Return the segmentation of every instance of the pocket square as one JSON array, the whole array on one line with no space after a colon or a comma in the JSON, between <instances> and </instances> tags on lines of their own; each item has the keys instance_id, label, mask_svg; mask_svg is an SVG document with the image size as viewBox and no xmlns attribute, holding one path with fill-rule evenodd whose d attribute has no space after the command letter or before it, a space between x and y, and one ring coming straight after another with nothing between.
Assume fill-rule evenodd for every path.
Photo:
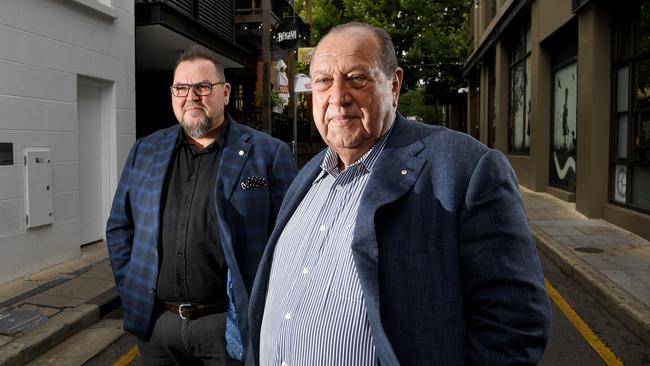
<instances>
[{"instance_id":1,"label":"pocket square","mask_svg":"<svg viewBox=\"0 0 650 366\"><path fill-rule=\"evenodd\" d=\"M246 178L241 182L241 188L245 190L257 187L266 185L267 183L266 178L264 177L254 176L250 176Z\"/></svg>"}]
</instances>

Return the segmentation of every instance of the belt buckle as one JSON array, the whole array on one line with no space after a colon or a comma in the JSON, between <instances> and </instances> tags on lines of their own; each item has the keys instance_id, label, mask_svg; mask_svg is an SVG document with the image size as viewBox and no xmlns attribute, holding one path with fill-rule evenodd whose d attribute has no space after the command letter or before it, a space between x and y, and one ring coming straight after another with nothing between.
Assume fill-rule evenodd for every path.
<instances>
[{"instance_id":1,"label":"belt buckle","mask_svg":"<svg viewBox=\"0 0 650 366\"><path fill-rule=\"evenodd\" d=\"M181 319L185 320L189 319L189 318L183 315L184 308L191 308L193 305L189 303L183 303L179 305L178 309L178 313Z\"/></svg>"}]
</instances>

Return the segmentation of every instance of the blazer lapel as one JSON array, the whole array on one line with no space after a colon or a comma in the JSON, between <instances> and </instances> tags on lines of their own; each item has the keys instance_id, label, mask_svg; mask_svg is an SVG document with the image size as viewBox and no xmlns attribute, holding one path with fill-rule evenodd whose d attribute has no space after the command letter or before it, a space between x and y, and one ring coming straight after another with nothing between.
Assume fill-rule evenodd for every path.
<instances>
[{"instance_id":1,"label":"blazer lapel","mask_svg":"<svg viewBox=\"0 0 650 366\"><path fill-rule=\"evenodd\" d=\"M152 232L155 233L154 243L159 243L160 232L159 227L162 204L162 191L167 170L170 164L180 131L180 126L178 125L167 130L159 141L157 150L152 159L151 170L149 175L150 179L149 186L151 190L150 198L151 200L149 204L153 207L158 208L151 211L153 216L151 223L153 225ZM166 167L163 169L158 169L162 166Z\"/></svg>"},{"instance_id":2,"label":"blazer lapel","mask_svg":"<svg viewBox=\"0 0 650 366\"><path fill-rule=\"evenodd\" d=\"M231 119L229 121L229 129L222 153L216 182L223 184L223 190L225 198L229 199L233 192L235 186L239 180L240 175L245 163L249 156L252 145L246 141L252 137L237 123Z\"/></svg>"},{"instance_id":3,"label":"blazer lapel","mask_svg":"<svg viewBox=\"0 0 650 366\"><path fill-rule=\"evenodd\" d=\"M375 214L378 208L394 201L408 192L415 183L427 161L416 156L425 146L421 140L413 134L411 126L407 126L408 122L404 121L398 116L388 141L373 169L362 197L360 206L358 210L353 240L351 248L367 308L369 322L376 338L377 353L383 364L399 364L381 324L379 297L378 270L378 240L375 229Z\"/></svg>"}]
</instances>

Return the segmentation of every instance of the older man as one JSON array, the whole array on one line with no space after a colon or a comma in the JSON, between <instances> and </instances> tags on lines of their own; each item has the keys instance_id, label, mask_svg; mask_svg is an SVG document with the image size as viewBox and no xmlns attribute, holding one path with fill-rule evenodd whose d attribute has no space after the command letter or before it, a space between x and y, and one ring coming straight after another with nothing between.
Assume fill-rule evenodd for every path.
<instances>
[{"instance_id":1,"label":"older man","mask_svg":"<svg viewBox=\"0 0 650 366\"><path fill-rule=\"evenodd\" d=\"M335 27L318 44L311 67L314 121L328 148L307 164L297 176L287 193L257 275L249 310L253 350L250 361L265 365L533 365L540 359L546 344L551 314L538 257L526 220L513 171L502 153L488 148L464 134L407 120L396 112L404 72L397 65L394 48L386 32L366 24L352 23Z\"/></svg>"}]
</instances>

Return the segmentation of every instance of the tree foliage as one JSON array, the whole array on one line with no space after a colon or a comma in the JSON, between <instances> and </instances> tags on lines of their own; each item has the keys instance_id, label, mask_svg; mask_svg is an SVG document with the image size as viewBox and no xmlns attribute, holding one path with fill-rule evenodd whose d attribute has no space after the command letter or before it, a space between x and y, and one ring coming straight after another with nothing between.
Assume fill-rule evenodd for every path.
<instances>
[{"instance_id":1,"label":"tree foliage","mask_svg":"<svg viewBox=\"0 0 650 366\"><path fill-rule=\"evenodd\" d=\"M399 64L405 71L403 93L422 85L421 91L426 103L445 102L448 97L456 93L458 89L466 85L462 77L463 62L467 54L467 12L469 8L469 0L312 0L312 44L315 44L332 26L351 21L361 21L386 29L395 44ZM304 11L304 0L296 0L297 11Z\"/></svg>"},{"instance_id":2,"label":"tree foliage","mask_svg":"<svg viewBox=\"0 0 650 366\"><path fill-rule=\"evenodd\" d=\"M443 106L436 104L429 104L425 102L425 92L423 86L418 86L402 93L400 96L399 105L399 109L402 114L410 118L414 118L420 121L429 123L442 124L444 120Z\"/></svg>"}]
</instances>

